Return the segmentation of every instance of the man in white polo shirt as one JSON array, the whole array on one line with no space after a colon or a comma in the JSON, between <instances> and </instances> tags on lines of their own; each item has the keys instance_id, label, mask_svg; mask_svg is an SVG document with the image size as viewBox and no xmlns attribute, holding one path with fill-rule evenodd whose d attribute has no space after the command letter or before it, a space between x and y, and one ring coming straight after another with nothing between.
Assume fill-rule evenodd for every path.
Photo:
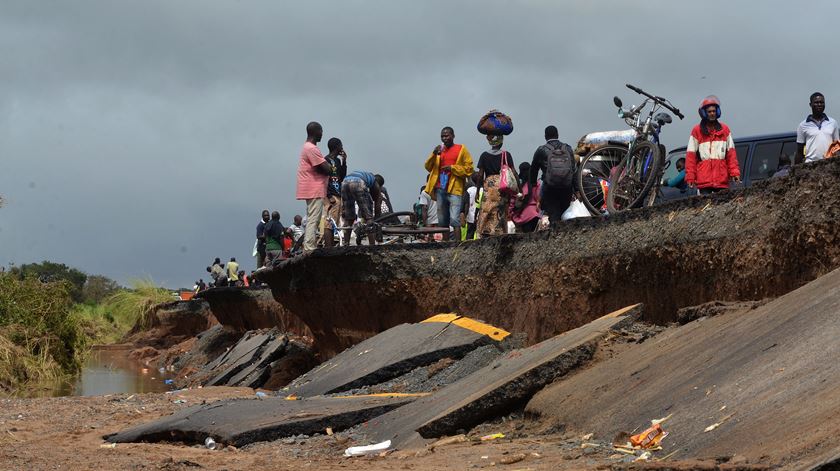
<instances>
[{"instance_id":1,"label":"man in white polo shirt","mask_svg":"<svg viewBox=\"0 0 840 471\"><path fill-rule=\"evenodd\" d=\"M803 160L807 163L818 161L823 159L829 147L833 141L840 139L840 134L836 120L824 114L825 106L825 99L822 93L816 92L810 96L810 105L812 112L806 119L799 124L797 131L797 147L795 163L800 164Z\"/></svg>"}]
</instances>

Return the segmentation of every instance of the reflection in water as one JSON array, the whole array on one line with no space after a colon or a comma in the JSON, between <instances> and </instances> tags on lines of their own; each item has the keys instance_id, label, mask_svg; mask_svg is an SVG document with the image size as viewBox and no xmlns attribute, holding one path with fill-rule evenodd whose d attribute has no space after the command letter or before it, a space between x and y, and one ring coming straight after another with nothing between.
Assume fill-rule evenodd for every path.
<instances>
[{"instance_id":1,"label":"reflection in water","mask_svg":"<svg viewBox=\"0 0 840 471\"><path fill-rule=\"evenodd\" d=\"M145 368L138 362L129 358L127 349L93 349L81 373L72 388L72 392L58 395L70 395L83 396L128 393L163 392L175 389L163 382L171 377L171 373L160 373L157 369Z\"/></svg>"},{"instance_id":2,"label":"reflection in water","mask_svg":"<svg viewBox=\"0 0 840 471\"><path fill-rule=\"evenodd\" d=\"M139 362L128 357L130 349L124 348L104 348L92 349L80 374L68 380L55 383L41 383L15 392L11 395L22 397L39 397L84 396L129 393L165 392L175 388L163 382L175 376L168 372L163 373L152 367L145 367Z\"/></svg>"}]
</instances>

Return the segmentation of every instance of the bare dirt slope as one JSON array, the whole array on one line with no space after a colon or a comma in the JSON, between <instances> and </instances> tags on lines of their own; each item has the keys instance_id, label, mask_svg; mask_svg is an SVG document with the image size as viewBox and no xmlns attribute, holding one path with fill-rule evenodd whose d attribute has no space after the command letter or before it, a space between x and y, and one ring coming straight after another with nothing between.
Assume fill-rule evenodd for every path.
<instances>
[{"instance_id":1,"label":"bare dirt slope","mask_svg":"<svg viewBox=\"0 0 840 471\"><path fill-rule=\"evenodd\" d=\"M741 191L696 198L601 219L579 219L562 224L550 232L505 236L458 244L423 244L318 250L258 274L270 284L275 298L310 327L325 358L396 324L419 321L439 312L453 312L479 319L513 332L526 332L532 344L593 320L602 314L635 302L645 303L647 320L662 323L674 320L677 309L716 300L754 300L781 295L840 266L840 224L840 159L796 169L789 177L771 180Z\"/></svg>"},{"instance_id":2,"label":"bare dirt slope","mask_svg":"<svg viewBox=\"0 0 840 471\"><path fill-rule=\"evenodd\" d=\"M676 452L675 459L740 455L751 461L800 469L812 466L840 453L840 361L840 322L840 269L801 288L753 310L697 320L679 328L671 329L636 347L547 388L530 401L526 411L552 424L565 426L567 431L594 432L596 436L611 438L617 434L648 426L650 420L673 414L664 426L671 434L665 439L663 453Z\"/></svg>"},{"instance_id":3,"label":"bare dirt slope","mask_svg":"<svg viewBox=\"0 0 840 471\"><path fill-rule=\"evenodd\" d=\"M215 318L223 325L243 332L251 330L277 328L282 332L304 337L311 337L311 333L308 328L299 317L289 313L282 305L275 302L269 289L265 288L220 287L209 289L198 294L196 298L207 302Z\"/></svg>"}]
</instances>

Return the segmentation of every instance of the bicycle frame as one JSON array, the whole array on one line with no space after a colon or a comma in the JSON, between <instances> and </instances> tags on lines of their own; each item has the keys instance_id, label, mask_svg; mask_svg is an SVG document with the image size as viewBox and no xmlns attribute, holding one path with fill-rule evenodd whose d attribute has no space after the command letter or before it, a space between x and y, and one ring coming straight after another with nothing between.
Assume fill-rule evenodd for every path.
<instances>
[{"instance_id":1,"label":"bicycle frame","mask_svg":"<svg viewBox=\"0 0 840 471\"><path fill-rule=\"evenodd\" d=\"M666 114L656 114L660 109L665 108L676 114L682 120L684 116L664 98L652 95L638 88L628 84L628 88L646 97L644 101L638 106L631 106L629 110L622 109L621 100L616 97L613 102L619 107L619 117L622 117L629 126L636 131L636 138L629 142L626 157L626 162L617 178L618 183L630 177L630 185L638 187L638 183L642 183L640 194L631 199L632 204L644 199L650 189L645 182L650 182L651 172L659 173L660 169L656 167L655 156L654 152L659 152L659 134L663 125L671 122L671 118ZM646 153L644 157L636 155L636 151L641 143L651 143L654 149ZM652 104L646 118L642 119L642 112L648 104ZM618 187L613 188L612 175L610 185L612 191L617 191ZM658 178L655 174L654 179Z\"/></svg>"}]
</instances>

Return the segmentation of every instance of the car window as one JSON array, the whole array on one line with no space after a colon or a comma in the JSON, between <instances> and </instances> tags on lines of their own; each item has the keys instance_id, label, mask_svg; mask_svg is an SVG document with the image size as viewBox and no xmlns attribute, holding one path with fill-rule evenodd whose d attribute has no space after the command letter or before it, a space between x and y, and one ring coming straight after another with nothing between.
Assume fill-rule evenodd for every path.
<instances>
[{"instance_id":1,"label":"car window","mask_svg":"<svg viewBox=\"0 0 840 471\"><path fill-rule=\"evenodd\" d=\"M742 176L744 174L745 163L748 153L749 148L749 144L741 144L735 146L737 157L739 164L739 168Z\"/></svg>"},{"instance_id":2,"label":"car window","mask_svg":"<svg viewBox=\"0 0 840 471\"><path fill-rule=\"evenodd\" d=\"M786 165L791 165L795 157L796 149L797 145L795 141L791 140L783 143L780 159L779 161L782 166L783 156L787 157Z\"/></svg>"},{"instance_id":3,"label":"car window","mask_svg":"<svg viewBox=\"0 0 840 471\"><path fill-rule=\"evenodd\" d=\"M761 180L771 177L776 171L778 167L779 157L782 151L783 142L772 142L768 143L756 144L753 154L749 176L751 180Z\"/></svg>"},{"instance_id":4,"label":"car window","mask_svg":"<svg viewBox=\"0 0 840 471\"><path fill-rule=\"evenodd\" d=\"M666 167L663 176L664 179L670 179L674 177L678 173L676 169L676 163L678 159L685 157L686 151L681 151L679 152L675 152L669 155L665 167Z\"/></svg>"}]
</instances>

